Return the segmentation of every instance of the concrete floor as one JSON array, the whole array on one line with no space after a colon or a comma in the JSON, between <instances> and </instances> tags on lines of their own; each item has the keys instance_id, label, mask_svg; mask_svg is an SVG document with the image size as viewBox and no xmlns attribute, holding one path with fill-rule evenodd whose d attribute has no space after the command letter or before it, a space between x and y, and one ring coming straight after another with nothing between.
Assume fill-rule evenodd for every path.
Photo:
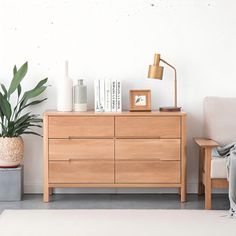
<instances>
[{"instance_id":1,"label":"concrete floor","mask_svg":"<svg viewBox=\"0 0 236 236\"><path fill-rule=\"evenodd\" d=\"M48 203L43 203L42 199L42 195L38 195L25 195L23 201L17 202L0 202L0 213L6 209L204 209L204 196L199 197L198 195L192 194L188 195L188 201L185 203L180 203L179 195L175 194L72 194L56 194L51 197L51 201ZM229 203L227 194L217 194L213 196L213 201L212 203L213 209L225 210L229 209Z\"/></svg>"}]
</instances>

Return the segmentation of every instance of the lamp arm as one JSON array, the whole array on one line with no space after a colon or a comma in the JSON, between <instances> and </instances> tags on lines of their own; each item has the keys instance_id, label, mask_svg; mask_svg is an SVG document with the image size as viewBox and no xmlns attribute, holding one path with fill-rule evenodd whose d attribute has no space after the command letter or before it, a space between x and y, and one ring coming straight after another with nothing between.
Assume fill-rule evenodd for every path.
<instances>
[{"instance_id":1,"label":"lamp arm","mask_svg":"<svg viewBox=\"0 0 236 236\"><path fill-rule=\"evenodd\" d=\"M165 64L172 68L174 71L174 77L175 75L174 80L174 106L177 107L177 73L176 68L164 60L162 59L159 60L161 61Z\"/></svg>"}]
</instances>

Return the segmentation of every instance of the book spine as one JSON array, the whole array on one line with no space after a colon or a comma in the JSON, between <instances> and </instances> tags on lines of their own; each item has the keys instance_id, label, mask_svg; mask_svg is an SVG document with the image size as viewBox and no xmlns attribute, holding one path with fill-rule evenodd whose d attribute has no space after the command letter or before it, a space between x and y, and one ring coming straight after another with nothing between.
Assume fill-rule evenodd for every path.
<instances>
[{"instance_id":1,"label":"book spine","mask_svg":"<svg viewBox=\"0 0 236 236\"><path fill-rule=\"evenodd\" d=\"M111 80L106 80L105 83L105 111L107 112L111 112Z\"/></svg>"},{"instance_id":2,"label":"book spine","mask_svg":"<svg viewBox=\"0 0 236 236\"><path fill-rule=\"evenodd\" d=\"M117 112L121 112L122 110L122 91L121 82L119 79L117 82Z\"/></svg>"},{"instance_id":3,"label":"book spine","mask_svg":"<svg viewBox=\"0 0 236 236\"><path fill-rule=\"evenodd\" d=\"M100 93L99 91L100 99L100 111L103 112L105 111L105 81L103 80L99 80L99 85Z\"/></svg>"},{"instance_id":4,"label":"book spine","mask_svg":"<svg viewBox=\"0 0 236 236\"><path fill-rule=\"evenodd\" d=\"M94 106L95 106L94 108L95 112L100 112L100 106L99 93L100 89L99 88L99 80L94 80L94 102L95 100Z\"/></svg>"},{"instance_id":5,"label":"book spine","mask_svg":"<svg viewBox=\"0 0 236 236\"><path fill-rule=\"evenodd\" d=\"M116 112L117 106L116 91L116 81L112 81L111 91L112 89L111 94L112 98L111 103L112 101L111 108L112 112Z\"/></svg>"}]
</instances>

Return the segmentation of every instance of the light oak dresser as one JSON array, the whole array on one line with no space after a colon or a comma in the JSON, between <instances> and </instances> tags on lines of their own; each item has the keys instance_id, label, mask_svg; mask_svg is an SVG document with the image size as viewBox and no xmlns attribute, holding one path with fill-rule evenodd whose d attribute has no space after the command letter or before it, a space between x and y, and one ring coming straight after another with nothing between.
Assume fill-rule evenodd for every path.
<instances>
[{"instance_id":1,"label":"light oak dresser","mask_svg":"<svg viewBox=\"0 0 236 236\"><path fill-rule=\"evenodd\" d=\"M119 113L71 112L49 112L44 112L44 202L48 202L50 193L52 188L63 187L174 187L179 188L182 202L186 201L186 114L182 112L125 112Z\"/></svg>"}]
</instances>

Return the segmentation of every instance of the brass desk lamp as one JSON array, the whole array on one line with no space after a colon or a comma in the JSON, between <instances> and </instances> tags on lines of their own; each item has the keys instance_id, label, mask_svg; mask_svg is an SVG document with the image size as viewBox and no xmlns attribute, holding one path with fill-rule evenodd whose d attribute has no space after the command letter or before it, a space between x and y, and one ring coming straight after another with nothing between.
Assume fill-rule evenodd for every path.
<instances>
[{"instance_id":1,"label":"brass desk lamp","mask_svg":"<svg viewBox=\"0 0 236 236\"><path fill-rule=\"evenodd\" d=\"M181 111L181 107L177 107L177 73L175 67L171 65L160 57L160 54L155 54L154 60L154 64L153 65L149 65L148 78L157 79L162 80L164 67L160 66L160 61L172 68L174 71L174 106L166 107L162 107L159 109L160 111L171 112Z\"/></svg>"}]
</instances>

